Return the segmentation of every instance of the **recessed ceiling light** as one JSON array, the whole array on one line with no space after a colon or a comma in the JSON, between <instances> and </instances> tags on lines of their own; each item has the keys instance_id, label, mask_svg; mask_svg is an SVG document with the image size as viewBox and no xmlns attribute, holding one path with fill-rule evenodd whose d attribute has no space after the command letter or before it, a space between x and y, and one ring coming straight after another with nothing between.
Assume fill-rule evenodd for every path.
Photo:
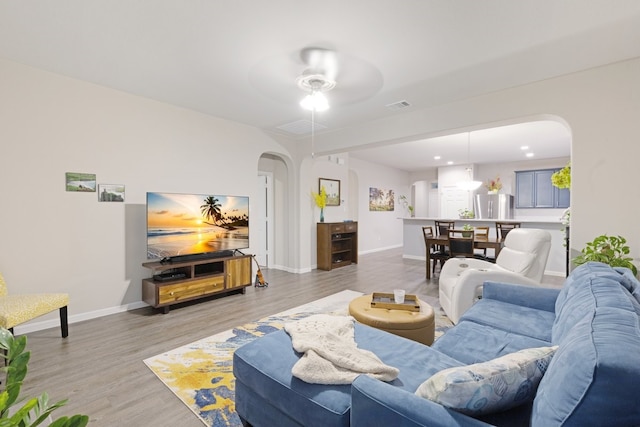
<instances>
[{"instance_id":1,"label":"recessed ceiling light","mask_svg":"<svg viewBox=\"0 0 640 427\"><path fill-rule=\"evenodd\" d=\"M449 165L451 165L455 162L451 161L448 161L447 164Z\"/></svg>"},{"instance_id":2,"label":"recessed ceiling light","mask_svg":"<svg viewBox=\"0 0 640 427\"><path fill-rule=\"evenodd\" d=\"M524 151L525 150L529 149L529 147L527 146L521 146L520 149Z\"/></svg>"},{"instance_id":3,"label":"recessed ceiling light","mask_svg":"<svg viewBox=\"0 0 640 427\"><path fill-rule=\"evenodd\" d=\"M530 153L526 153L526 157L534 157L534 153L528 152Z\"/></svg>"},{"instance_id":4,"label":"recessed ceiling light","mask_svg":"<svg viewBox=\"0 0 640 427\"><path fill-rule=\"evenodd\" d=\"M435 160L440 160L441 158L441 156L437 156L439 155L435 156L434 157Z\"/></svg>"}]
</instances>

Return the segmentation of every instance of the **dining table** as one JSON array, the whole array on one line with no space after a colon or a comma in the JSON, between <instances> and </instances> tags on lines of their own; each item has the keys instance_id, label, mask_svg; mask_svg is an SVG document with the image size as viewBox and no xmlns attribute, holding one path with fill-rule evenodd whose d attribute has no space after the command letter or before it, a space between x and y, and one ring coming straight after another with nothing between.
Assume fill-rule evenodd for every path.
<instances>
[{"instance_id":1,"label":"dining table","mask_svg":"<svg viewBox=\"0 0 640 427\"><path fill-rule=\"evenodd\" d=\"M504 241L496 237L474 236L474 247L480 249L493 249L495 252L495 257L496 259L503 245ZM448 242L448 237L444 235L436 235L438 236L427 237L426 241L427 249L435 246L447 246ZM431 251L428 249L426 251L426 278L431 279L431 268L428 267L431 265Z\"/></svg>"}]
</instances>

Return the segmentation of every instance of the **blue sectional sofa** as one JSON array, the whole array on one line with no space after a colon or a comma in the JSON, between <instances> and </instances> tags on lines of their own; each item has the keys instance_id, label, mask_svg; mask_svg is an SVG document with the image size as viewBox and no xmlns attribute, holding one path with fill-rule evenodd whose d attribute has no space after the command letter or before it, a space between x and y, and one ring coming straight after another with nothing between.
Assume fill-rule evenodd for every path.
<instances>
[{"instance_id":1,"label":"blue sectional sofa","mask_svg":"<svg viewBox=\"0 0 640 427\"><path fill-rule=\"evenodd\" d=\"M430 347L356 323L356 341L361 348L373 351L385 363L400 369L397 380L385 383L361 374L352 385L327 385L307 384L291 376L291 369L300 356L293 350L289 336L283 331L273 332L238 349L234 356L234 372L236 379L236 410L245 423L256 426L445 426L526 425L547 427L556 426L640 426L640 406L637 402L640 395L640 284L628 269L614 269L601 263L588 263L574 270L561 289L554 289L495 283L485 283L482 299L466 312L457 325L449 330ZM439 371L488 361L523 349L558 346L537 388L533 388L530 398L517 406L503 411L470 416L414 394L420 385Z\"/></svg>"}]
</instances>

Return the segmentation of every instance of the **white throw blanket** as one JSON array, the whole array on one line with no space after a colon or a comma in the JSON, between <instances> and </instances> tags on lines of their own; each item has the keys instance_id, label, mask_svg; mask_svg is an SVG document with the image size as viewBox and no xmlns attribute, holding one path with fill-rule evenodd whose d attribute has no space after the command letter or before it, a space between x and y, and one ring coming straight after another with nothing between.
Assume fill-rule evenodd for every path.
<instances>
[{"instance_id":1,"label":"white throw blanket","mask_svg":"<svg viewBox=\"0 0 640 427\"><path fill-rule=\"evenodd\" d=\"M354 319L349 316L337 316L321 314L311 316L295 322L285 324L284 329L291 336L293 347L297 352L304 353L303 357L292 367L292 375L308 383L323 384L351 384L359 374L365 374L383 381L391 381L398 377L399 370L385 364L372 352L358 348L354 338Z\"/></svg>"}]
</instances>

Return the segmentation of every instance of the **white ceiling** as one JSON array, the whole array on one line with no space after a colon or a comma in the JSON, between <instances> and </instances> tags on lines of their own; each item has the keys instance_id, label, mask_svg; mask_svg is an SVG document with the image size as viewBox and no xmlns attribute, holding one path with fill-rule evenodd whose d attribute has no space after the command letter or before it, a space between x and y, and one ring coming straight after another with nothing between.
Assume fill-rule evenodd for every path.
<instances>
[{"instance_id":1,"label":"white ceiling","mask_svg":"<svg viewBox=\"0 0 640 427\"><path fill-rule=\"evenodd\" d=\"M335 50L338 56L337 87L327 94L332 108L316 118L329 131L494 91L640 56L640 1L634 0L326 0L320 3L303 0L66 0L62 2L46 0L1 0L0 5L0 57L94 83L250 125L275 134L283 134L277 127L309 118L297 105L303 94L294 81L305 68L299 54L304 47L317 46ZM424 142L413 142L409 156L398 146L354 155L372 157L377 151L383 158L415 166L415 150L423 149ZM411 106L395 112L385 105L405 99ZM459 143L453 152L444 151L454 146L449 143L436 150L446 156L460 155ZM537 155L567 156L556 147L549 154L536 146ZM525 139L530 146L538 139L521 135L508 137L512 141ZM484 149L494 159L507 153L501 147L499 151ZM539 131L551 139L560 137L547 128ZM428 165L431 150L419 159Z\"/></svg>"},{"instance_id":2,"label":"white ceiling","mask_svg":"<svg viewBox=\"0 0 640 427\"><path fill-rule=\"evenodd\" d=\"M407 171L417 171L449 165L496 163L501 163L541 159L569 157L571 150L571 133L563 124L553 121L539 121L491 128L464 133L420 140L351 152L350 155L357 158Z\"/></svg>"}]
</instances>

